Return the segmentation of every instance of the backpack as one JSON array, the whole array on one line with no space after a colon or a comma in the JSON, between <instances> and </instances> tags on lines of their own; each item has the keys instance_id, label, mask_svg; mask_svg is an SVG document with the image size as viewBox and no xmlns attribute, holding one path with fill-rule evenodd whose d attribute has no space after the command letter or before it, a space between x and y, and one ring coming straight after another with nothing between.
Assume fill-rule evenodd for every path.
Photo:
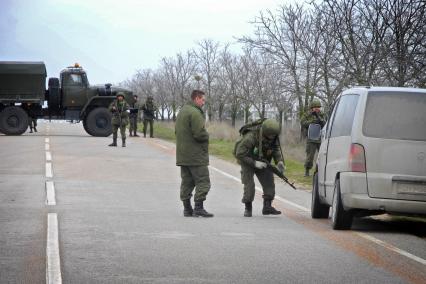
<instances>
[{"instance_id":1,"label":"backpack","mask_svg":"<svg viewBox=\"0 0 426 284\"><path fill-rule=\"evenodd\" d=\"M233 153L234 157L236 157L236 153L238 146L241 142L245 134L252 131L256 131L259 130L264 120L265 122L266 118L262 118L246 124L242 126L239 130L240 137L237 140L234 146Z\"/></svg>"}]
</instances>

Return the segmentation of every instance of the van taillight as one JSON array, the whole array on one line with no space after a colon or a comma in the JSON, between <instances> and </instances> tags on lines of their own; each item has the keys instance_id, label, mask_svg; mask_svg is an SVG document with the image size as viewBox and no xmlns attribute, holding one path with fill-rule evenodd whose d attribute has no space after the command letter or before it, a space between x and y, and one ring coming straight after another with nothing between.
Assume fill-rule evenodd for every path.
<instances>
[{"instance_id":1,"label":"van taillight","mask_svg":"<svg viewBox=\"0 0 426 284\"><path fill-rule=\"evenodd\" d=\"M366 172L365 152L363 146L359 144L351 144L349 156L349 165L350 171L357 172Z\"/></svg>"}]
</instances>

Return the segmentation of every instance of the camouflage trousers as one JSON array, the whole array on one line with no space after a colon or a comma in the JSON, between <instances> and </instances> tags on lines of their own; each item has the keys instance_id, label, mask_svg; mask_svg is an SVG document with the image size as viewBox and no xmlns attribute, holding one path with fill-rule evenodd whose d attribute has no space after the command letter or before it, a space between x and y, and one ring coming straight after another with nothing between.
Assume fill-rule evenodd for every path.
<instances>
[{"instance_id":1,"label":"camouflage trousers","mask_svg":"<svg viewBox=\"0 0 426 284\"><path fill-rule=\"evenodd\" d=\"M154 129L153 128L154 120L152 119L144 119L143 122L143 127L144 137L146 137L147 127L149 122L150 128L150 137L153 137L153 133Z\"/></svg>"},{"instance_id":2,"label":"camouflage trousers","mask_svg":"<svg viewBox=\"0 0 426 284\"><path fill-rule=\"evenodd\" d=\"M253 202L255 194L255 188L254 175L256 175L258 179L261 184L263 191L263 198L266 200L273 200L275 196L275 186L273 174L269 169L265 169L259 170L247 165L241 164L241 180L244 186L243 189L244 191L242 201L244 203Z\"/></svg>"},{"instance_id":3,"label":"camouflage trousers","mask_svg":"<svg viewBox=\"0 0 426 284\"><path fill-rule=\"evenodd\" d=\"M123 125L112 124L112 127L113 139L117 139L118 128L119 130L120 128L121 138L124 139L126 138L126 126L125 124Z\"/></svg>"},{"instance_id":4,"label":"camouflage trousers","mask_svg":"<svg viewBox=\"0 0 426 284\"><path fill-rule=\"evenodd\" d=\"M305 163L304 165L305 169L311 169L313 166L313 162L315 155L316 152L319 151L320 145L322 144L313 142L307 142L306 147L306 158Z\"/></svg>"},{"instance_id":5,"label":"camouflage trousers","mask_svg":"<svg viewBox=\"0 0 426 284\"><path fill-rule=\"evenodd\" d=\"M208 166L181 166L181 177L180 198L182 201L190 199L192 197L192 193L195 187L194 201L202 201L206 200L206 197L209 191L211 186L210 182Z\"/></svg>"},{"instance_id":6,"label":"camouflage trousers","mask_svg":"<svg viewBox=\"0 0 426 284\"><path fill-rule=\"evenodd\" d=\"M37 127L37 118L33 118L29 117L28 120L28 124L31 130L32 130L32 129Z\"/></svg>"},{"instance_id":7,"label":"camouflage trousers","mask_svg":"<svg viewBox=\"0 0 426 284\"><path fill-rule=\"evenodd\" d=\"M129 119L129 130L130 134L136 134L137 130L137 118L138 120L137 116L131 116Z\"/></svg>"}]
</instances>

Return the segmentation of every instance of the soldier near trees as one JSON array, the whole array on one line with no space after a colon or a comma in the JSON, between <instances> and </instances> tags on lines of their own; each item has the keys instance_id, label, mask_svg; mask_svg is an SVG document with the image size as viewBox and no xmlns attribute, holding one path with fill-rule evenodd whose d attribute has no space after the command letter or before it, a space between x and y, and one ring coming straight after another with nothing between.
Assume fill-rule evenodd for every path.
<instances>
[{"instance_id":1,"label":"soldier near trees","mask_svg":"<svg viewBox=\"0 0 426 284\"><path fill-rule=\"evenodd\" d=\"M109 110L112 114L112 123L113 139L113 143L108 146L117 146L117 137L118 127L120 130L122 141L122 147L126 147L126 127L129 122L129 112L128 114L129 107L128 103L124 99L124 93L120 92L116 94L116 99L109 105Z\"/></svg>"},{"instance_id":2,"label":"soldier near trees","mask_svg":"<svg viewBox=\"0 0 426 284\"><path fill-rule=\"evenodd\" d=\"M138 96L136 95L134 95L134 101L135 101L130 110L129 119L129 136L132 137L132 136L139 137L139 136L137 133L137 126L139 111L141 107L138 101Z\"/></svg>"},{"instance_id":3,"label":"soldier near trees","mask_svg":"<svg viewBox=\"0 0 426 284\"><path fill-rule=\"evenodd\" d=\"M182 200L184 207L183 213L185 217L195 216L210 217L214 216L203 208L203 204L210 189L210 182L208 166L209 162L208 143L209 145L209 135L205 127L205 115L202 108L205 102L205 93L199 90L194 90L191 95L191 100L182 107L177 116L175 128L176 140L176 165L181 167L181 176L180 199ZM195 207L193 210L191 202L192 193L195 186L195 193L194 197Z\"/></svg>"},{"instance_id":4,"label":"soldier near trees","mask_svg":"<svg viewBox=\"0 0 426 284\"><path fill-rule=\"evenodd\" d=\"M313 161L316 151L320 151L319 150L321 143L321 130L325 123L325 117L321 110L321 104L319 100L315 99L311 102L309 112L304 114L301 120L302 128L307 135L306 152L306 158L304 166L305 168L305 177L309 176L309 172L313 165Z\"/></svg>"},{"instance_id":5,"label":"soldier near trees","mask_svg":"<svg viewBox=\"0 0 426 284\"><path fill-rule=\"evenodd\" d=\"M150 126L150 137L153 138L153 131L154 131L153 127L155 116L156 106L155 106L153 101L153 97L149 96L148 96L146 101L144 105L142 106L143 114L143 127L144 137L146 137L147 128L148 122Z\"/></svg>"},{"instance_id":6,"label":"soldier near trees","mask_svg":"<svg viewBox=\"0 0 426 284\"><path fill-rule=\"evenodd\" d=\"M271 206L275 195L275 187L273 173L267 164L274 160L279 170L284 174L284 163L278 137L280 132L279 124L273 119L266 119L253 122L241 128L239 133L243 136L236 142L234 154L241 167L241 179L244 186L244 191L242 201L245 205L244 217L252 217L252 204L255 194L255 190L254 175L256 175L262 186L264 199L262 213L264 215L277 215L282 213Z\"/></svg>"}]
</instances>

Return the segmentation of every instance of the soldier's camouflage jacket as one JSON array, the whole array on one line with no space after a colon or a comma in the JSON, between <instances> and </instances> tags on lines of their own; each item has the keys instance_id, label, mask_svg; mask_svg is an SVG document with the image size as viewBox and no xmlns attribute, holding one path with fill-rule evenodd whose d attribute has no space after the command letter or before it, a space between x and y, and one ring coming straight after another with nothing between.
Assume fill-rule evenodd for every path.
<instances>
[{"instance_id":1,"label":"soldier's camouflage jacket","mask_svg":"<svg viewBox=\"0 0 426 284\"><path fill-rule=\"evenodd\" d=\"M112 124L115 125L123 126L128 124L129 122L129 112L128 114L129 107L128 103L124 101L120 102L118 100L114 100L109 106L109 110L112 114ZM115 107L115 110L112 109Z\"/></svg>"},{"instance_id":2,"label":"soldier's camouflage jacket","mask_svg":"<svg viewBox=\"0 0 426 284\"><path fill-rule=\"evenodd\" d=\"M243 135L237 143L235 151L235 156L239 163L243 163L250 166L254 167L255 161L260 158L259 151L259 142L260 130L254 130L250 131ZM262 148L263 158L268 160L270 163L273 158L275 163L277 163L282 160L280 149L279 141L278 139L270 140L263 138L262 141Z\"/></svg>"}]
</instances>

